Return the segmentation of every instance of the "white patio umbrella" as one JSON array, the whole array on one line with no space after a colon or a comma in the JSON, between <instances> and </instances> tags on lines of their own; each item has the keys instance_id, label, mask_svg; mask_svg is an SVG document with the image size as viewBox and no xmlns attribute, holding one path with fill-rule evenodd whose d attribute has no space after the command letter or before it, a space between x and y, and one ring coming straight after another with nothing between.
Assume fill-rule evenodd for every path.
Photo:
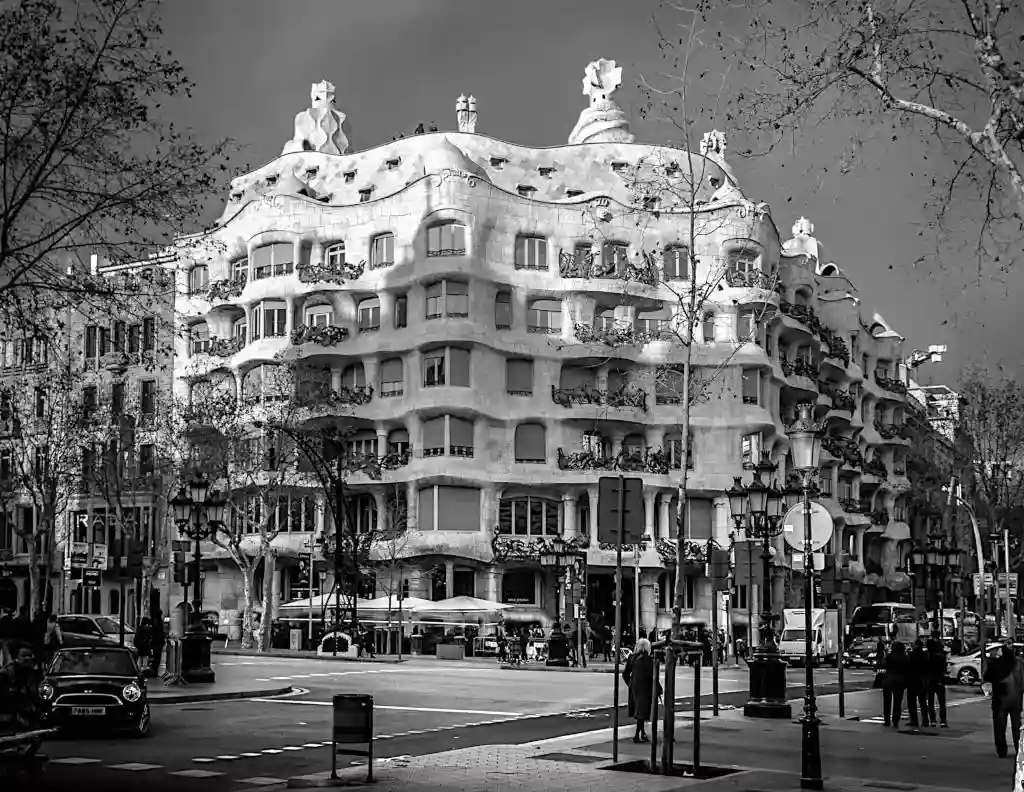
<instances>
[{"instance_id":1,"label":"white patio umbrella","mask_svg":"<svg viewBox=\"0 0 1024 792\"><path fill-rule=\"evenodd\" d=\"M478 615L499 613L512 606L505 604L468 596L458 596L439 601L428 602L418 607L415 612L418 615Z\"/></svg>"},{"instance_id":2,"label":"white patio umbrella","mask_svg":"<svg viewBox=\"0 0 1024 792\"><path fill-rule=\"evenodd\" d=\"M286 603L281 604L278 608L278 614L306 613L310 608L311 599L307 598L302 598ZM335 597L334 593L323 593L312 598L312 605L314 612L321 612L325 607L333 608L335 604ZM343 608L349 601L347 597L342 596L341 602ZM357 606L361 609L364 607L363 603L371 601L360 599Z\"/></svg>"},{"instance_id":3,"label":"white patio umbrella","mask_svg":"<svg viewBox=\"0 0 1024 792\"><path fill-rule=\"evenodd\" d=\"M391 597L383 596L368 600L360 600L359 605L359 612L375 611L391 612L397 614L400 608L400 602L397 596L392 595ZM415 597L406 597L401 600L401 610L406 614L414 612L420 607L432 602L428 600Z\"/></svg>"}]
</instances>

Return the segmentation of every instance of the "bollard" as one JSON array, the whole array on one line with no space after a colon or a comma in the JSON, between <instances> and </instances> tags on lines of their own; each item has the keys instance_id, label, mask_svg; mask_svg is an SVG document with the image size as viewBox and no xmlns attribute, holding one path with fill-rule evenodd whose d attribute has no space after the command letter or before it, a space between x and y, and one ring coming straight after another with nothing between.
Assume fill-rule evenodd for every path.
<instances>
[{"instance_id":1,"label":"bollard","mask_svg":"<svg viewBox=\"0 0 1024 792\"><path fill-rule=\"evenodd\" d=\"M189 683L181 676L182 655L182 643L180 639L174 638L169 638L166 643L165 648L165 672L160 677L165 686L185 686Z\"/></svg>"},{"instance_id":2,"label":"bollard","mask_svg":"<svg viewBox=\"0 0 1024 792\"><path fill-rule=\"evenodd\" d=\"M695 777L700 767L700 733L701 727L700 714L701 710L700 687L702 664L702 653L697 653L694 666L695 671L693 704L694 708L693 762L693 770Z\"/></svg>"},{"instance_id":3,"label":"bollard","mask_svg":"<svg viewBox=\"0 0 1024 792\"><path fill-rule=\"evenodd\" d=\"M338 780L337 769L337 754L342 754L367 757L367 782L373 782L373 696L365 694L335 694L332 699L333 715L331 771L331 780ZM348 745L362 743L367 745L367 749L338 748L339 743Z\"/></svg>"},{"instance_id":4,"label":"bollard","mask_svg":"<svg viewBox=\"0 0 1024 792\"><path fill-rule=\"evenodd\" d=\"M659 705L658 698L658 693L660 670L659 665L662 652L654 652L653 657L653 684L650 719L651 725L651 732L650 737L651 749L649 772L656 775L658 771L657 756L658 730Z\"/></svg>"}]
</instances>

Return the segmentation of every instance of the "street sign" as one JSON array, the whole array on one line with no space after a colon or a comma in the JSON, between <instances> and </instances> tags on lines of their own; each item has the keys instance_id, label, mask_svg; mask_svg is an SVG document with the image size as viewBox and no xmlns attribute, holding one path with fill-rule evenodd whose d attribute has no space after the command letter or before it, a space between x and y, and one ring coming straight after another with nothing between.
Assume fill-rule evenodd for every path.
<instances>
[{"instance_id":1,"label":"street sign","mask_svg":"<svg viewBox=\"0 0 1024 792\"><path fill-rule=\"evenodd\" d=\"M622 521L623 529L621 544L638 544L643 539L644 527L643 479L634 477L629 478L608 476L599 478L598 531L599 543L620 544L619 533L620 517L619 512L620 482L625 491L622 495L623 509Z\"/></svg>"},{"instance_id":2,"label":"street sign","mask_svg":"<svg viewBox=\"0 0 1024 792\"><path fill-rule=\"evenodd\" d=\"M98 569L87 569L89 568L83 570L83 584L86 586L97 586L101 585L101 571Z\"/></svg>"},{"instance_id":3,"label":"street sign","mask_svg":"<svg viewBox=\"0 0 1024 792\"><path fill-rule=\"evenodd\" d=\"M733 550L735 555L734 560L734 584L737 588L741 586L750 586L754 580L760 580L763 561L760 557L760 546L752 540L738 540L734 545Z\"/></svg>"},{"instance_id":4,"label":"street sign","mask_svg":"<svg viewBox=\"0 0 1024 792\"><path fill-rule=\"evenodd\" d=\"M792 557L792 571L804 571L804 555L801 551L800 553L794 553ZM825 562L825 554L821 553L812 553L813 570L823 570Z\"/></svg>"},{"instance_id":5,"label":"street sign","mask_svg":"<svg viewBox=\"0 0 1024 792\"><path fill-rule=\"evenodd\" d=\"M1018 573L1010 573L1009 580L1010 597L1016 597L1018 592ZM980 573L973 573L973 579L974 591L976 596L981 594L981 577ZM998 573L998 584L1001 593L1005 592L1007 584L1007 573ZM996 578L992 573L985 573L985 588L989 589L994 587Z\"/></svg>"},{"instance_id":6,"label":"street sign","mask_svg":"<svg viewBox=\"0 0 1024 792\"><path fill-rule=\"evenodd\" d=\"M820 504L812 501L808 504L810 511L810 548L812 552L822 549L830 540L834 531L834 522L826 508ZM805 503L799 503L786 513L783 523L783 536L786 543L793 549L805 553Z\"/></svg>"}]
</instances>

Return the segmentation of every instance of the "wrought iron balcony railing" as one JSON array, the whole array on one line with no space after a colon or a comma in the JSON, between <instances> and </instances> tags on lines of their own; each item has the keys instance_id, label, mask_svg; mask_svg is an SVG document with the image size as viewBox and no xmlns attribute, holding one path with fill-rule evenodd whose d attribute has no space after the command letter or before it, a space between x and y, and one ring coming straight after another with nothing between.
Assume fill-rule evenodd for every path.
<instances>
[{"instance_id":1,"label":"wrought iron balcony railing","mask_svg":"<svg viewBox=\"0 0 1024 792\"><path fill-rule=\"evenodd\" d=\"M291 344L300 345L306 343L313 343L323 346L328 346L336 344L350 337L349 329L330 325L307 325L303 324L296 327L291 333Z\"/></svg>"},{"instance_id":2,"label":"wrought iron balcony railing","mask_svg":"<svg viewBox=\"0 0 1024 792\"><path fill-rule=\"evenodd\" d=\"M606 406L616 408L647 410L647 392L636 387L624 386L615 390L592 388L558 388L552 384L552 399L555 403L567 408L577 405L585 405Z\"/></svg>"}]
</instances>

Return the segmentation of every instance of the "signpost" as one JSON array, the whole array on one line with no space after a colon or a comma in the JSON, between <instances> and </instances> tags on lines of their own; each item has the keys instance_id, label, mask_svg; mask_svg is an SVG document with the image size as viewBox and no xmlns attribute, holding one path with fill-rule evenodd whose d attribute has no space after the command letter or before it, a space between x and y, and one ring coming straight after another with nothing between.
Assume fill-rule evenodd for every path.
<instances>
[{"instance_id":1,"label":"signpost","mask_svg":"<svg viewBox=\"0 0 1024 792\"><path fill-rule=\"evenodd\" d=\"M643 528L643 480L639 478L626 478L621 475L617 477L603 477L599 478L598 542L614 543L616 547L615 590L615 612L613 708L613 761L618 762L618 740L622 611L621 605L622 591L622 544L636 544L641 541Z\"/></svg>"},{"instance_id":2,"label":"signpost","mask_svg":"<svg viewBox=\"0 0 1024 792\"><path fill-rule=\"evenodd\" d=\"M985 573L984 586L986 590L995 586L998 579L998 586L1004 590L1009 589L1010 598L1016 598L1018 591L1018 573L1010 573L1008 577L1006 573L999 573L997 576L990 573ZM976 597L981 595L981 573L973 573L972 578Z\"/></svg>"}]
</instances>

